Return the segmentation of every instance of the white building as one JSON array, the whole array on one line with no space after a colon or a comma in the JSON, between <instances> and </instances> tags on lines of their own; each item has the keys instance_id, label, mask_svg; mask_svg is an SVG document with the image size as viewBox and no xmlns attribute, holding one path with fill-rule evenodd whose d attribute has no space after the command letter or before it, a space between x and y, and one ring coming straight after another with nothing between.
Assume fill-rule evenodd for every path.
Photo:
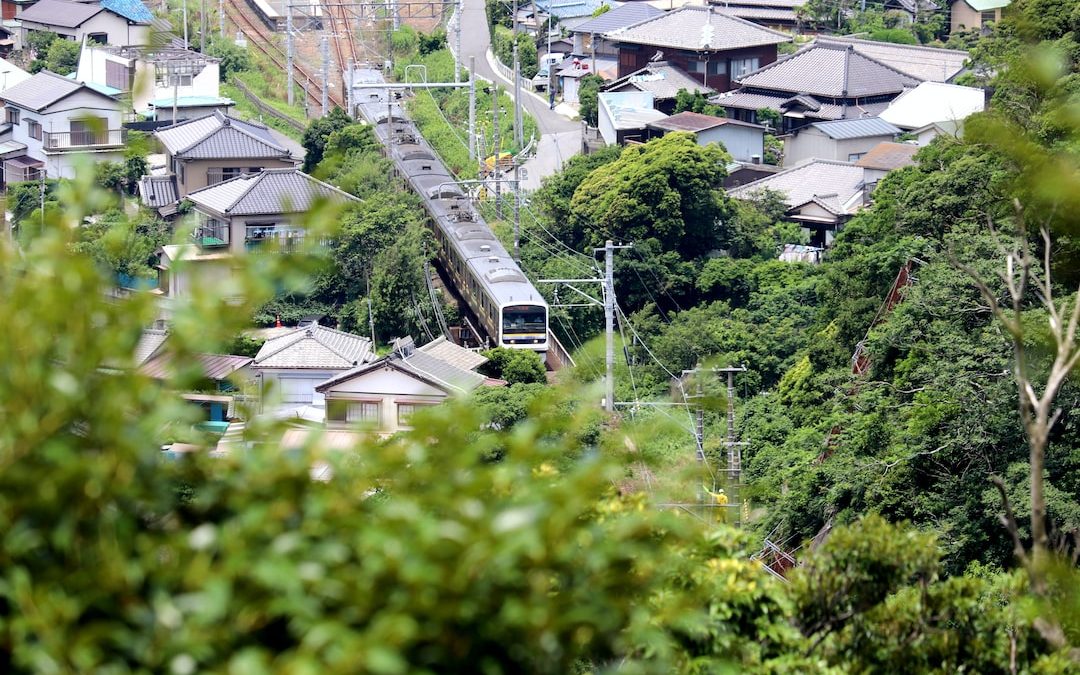
<instances>
[{"instance_id":1,"label":"white building","mask_svg":"<svg viewBox=\"0 0 1080 675\"><path fill-rule=\"evenodd\" d=\"M689 111L685 111L648 124L649 129L665 134L669 132L686 132L694 134L697 143L702 146L712 143L722 144L734 161L756 163L761 162L764 155L764 135L766 130L765 126L738 121L734 119L702 114Z\"/></svg>"},{"instance_id":2,"label":"white building","mask_svg":"<svg viewBox=\"0 0 1080 675\"><path fill-rule=\"evenodd\" d=\"M82 82L106 85L131 96L131 105L135 112L154 119L172 120L174 97L176 102L176 121L204 115L215 110L227 110L234 103L229 99L219 97L220 60L189 50L170 47L123 47L103 46L87 43L82 48L76 78Z\"/></svg>"},{"instance_id":3,"label":"white building","mask_svg":"<svg viewBox=\"0 0 1080 675\"><path fill-rule=\"evenodd\" d=\"M946 122L959 122L971 115L984 109L985 105L985 94L983 89L935 82L924 82L911 90L906 92L896 99L880 114L880 118L904 130L921 129L930 124Z\"/></svg>"},{"instance_id":4,"label":"white building","mask_svg":"<svg viewBox=\"0 0 1080 675\"><path fill-rule=\"evenodd\" d=\"M662 112L654 109L652 92L630 91L622 92L602 92L598 94L598 129L607 145L622 145L628 140L645 141L648 135L647 124L668 117Z\"/></svg>"},{"instance_id":5,"label":"white building","mask_svg":"<svg viewBox=\"0 0 1080 675\"><path fill-rule=\"evenodd\" d=\"M289 331L270 339L263 344L250 367L255 372L264 393L264 412L273 407L293 409L311 405L321 406L323 395L315 389L324 382L371 361L374 357L369 339L315 324Z\"/></svg>"},{"instance_id":6,"label":"white building","mask_svg":"<svg viewBox=\"0 0 1080 675\"><path fill-rule=\"evenodd\" d=\"M855 162L881 142L893 141L901 133L901 129L879 118L867 118L817 122L798 129L783 137L784 143L784 167L790 167L814 159Z\"/></svg>"},{"instance_id":7,"label":"white building","mask_svg":"<svg viewBox=\"0 0 1080 675\"><path fill-rule=\"evenodd\" d=\"M54 32L62 38L81 43L85 41L93 43L120 46L137 46L149 44L153 14L138 0L101 0L97 2L79 2L71 0L40 0L19 14L18 18L21 23L24 45L26 41L26 34L31 31Z\"/></svg>"},{"instance_id":8,"label":"white building","mask_svg":"<svg viewBox=\"0 0 1080 675\"><path fill-rule=\"evenodd\" d=\"M79 162L120 161L123 157L125 135L121 125L122 118L119 101L80 82L47 71L43 71L0 93L0 99L5 105L5 122L11 125L10 141L25 148L22 154L4 159L4 182L37 179L40 170L45 170L49 178L72 178Z\"/></svg>"}]
</instances>

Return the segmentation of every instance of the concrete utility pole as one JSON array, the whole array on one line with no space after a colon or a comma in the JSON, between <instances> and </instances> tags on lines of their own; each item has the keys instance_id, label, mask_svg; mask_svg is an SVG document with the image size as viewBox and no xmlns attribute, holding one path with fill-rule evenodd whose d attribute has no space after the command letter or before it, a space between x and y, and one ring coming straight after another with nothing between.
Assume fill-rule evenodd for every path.
<instances>
[{"instance_id":1,"label":"concrete utility pole","mask_svg":"<svg viewBox=\"0 0 1080 675\"><path fill-rule=\"evenodd\" d=\"M206 36L208 28L206 10L206 0L201 0L200 17L200 52L205 54L206 48Z\"/></svg>"},{"instance_id":2,"label":"concrete utility pole","mask_svg":"<svg viewBox=\"0 0 1080 675\"><path fill-rule=\"evenodd\" d=\"M537 283L553 283L564 284L573 292L587 300L590 305L603 306L605 315L605 394L603 404L606 412L614 412L616 405L614 398L614 329L616 302L613 280L614 250L632 248L634 244L614 245L611 240L607 240L603 248L593 248L594 254L603 251L605 256L605 275L601 278L569 279L540 279ZM600 283L604 300L599 301L574 286L582 283Z\"/></svg>"},{"instance_id":3,"label":"concrete utility pole","mask_svg":"<svg viewBox=\"0 0 1080 675\"><path fill-rule=\"evenodd\" d=\"M517 30L518 26L517 18L518 14L518 0L513 0L512 7L512 35L516 45Z\"/></svg>"},{"instance_id":4,"label":"concrete utility pole","mask_svg":"<svg viewBox=\"0 0 1080 675\"><path fill-rule=\"evenodd\" d=\"M185 50L189 50L188 27L188 15L187 0L183 0L182 11L182 20L184 24L183 29L183 41Z\"/></svg>"},{"instance_id":5,"label":"concrete utility pole","mask_svg":"<svg viewBox=\"0 0 1080 675\"><path fill-rule=\"evenodd\" d=\"M348 59L347 84L348 89L346 94L346 98L348 110L347 111L350 116L353 116L355 111L353 95L354 63L351 57Z\"/></svg>"},{"instance_id":6,"label":"concrete utility pole","mask_svg":"<svg viewBox=\"0 0 1080 675\"><path fill-rule=\"evenodd\" d=\"M294 105L294 89L293 66L294 53L293 36L293 13L292 0L288 0L286 4L286 39L287 101L290 106Z\"/></svg>"},{"instance_id":7,"label":"concrete utility pole","mask_svg":"<svg viewBox=\"0 0 1080 675\"><path fill-rule=\"evenodd\" d=\"M735 373L748 370L743 366L713 369L717 374L726 373L727 377L727 439L724 444L727 449L727 475L729 483L730 497L730 503L735 504L735 526L741 525L744 505L741 501L741 449L747 443L736 441L734 401L735 397L734 378Z\"/></svg>"},{"instance_id":8,"label":"concrete utility pole","mask_svg":"<svg viewBox=\"0 0 1080 675\"><path fill-rule=\"evenodd\" d=\"M225 23L224 4L224 0L218 0L219 28L219 37L224 39L225 33Z\"/></svg>"},{"instance_id":9,"label":"concrete utility pole","mask_svg":"<svg viewBox=\"0 0 1080 675\"><path fill-rule=\"evenodd\" d=\"M520 264L520 205L521 201L520 188L520 168L517 159L514 159L513 182L515 195L514 200L513 220L514 222L514 245L513 258L516 263Z\"/></svg>"},{"instance_id":10,"label":"concrete utility pole","mask_svg":"<svg viewBox=\"0 0 1080 675\"><path fill-rule=\"evenodd\" d=\"M521 99L521 80L518 47L515 41L513 48L514 101L514 118L515 140L519 153L524 146L522 122Z\"/></svg>"},{"instance_id":11,"label":"concrete utility pole","mask_svg":"<svg viewBox=\"0 0 1080 675\"><path fill-rule=\"evenodd\" d=\"M474 161L479 153L477 146L476 133L476 87L475 64L475 56L470 56L469 77L469 158Z\"/></svg>"},{"instance_id":12,"label":"concrete utility pole","mask_svg":"<svg viewBox=\"0 0 1080 675\"><path fill-rule=\"evenodd\" d=\"M459 83L461 76L461 25L463 17L463 0L458 0L456 8L455 35L454 65L455 83ZM473 65L470 65L470 78L472 70Z\"/></svg>"},{"instance_id":13,"label":"concrete utility pole","mask_svg":"<svg viewBox=\"0 0 1080 675\"><path fill-rule=\"evenodd\" d=\"M493 88L493 142L494 150L493 154L494 158L493 173L496 179L499 178L500 154L500 120L499 89L496 84ZM495 187L496 214L498 219L502 220L501 182L497 180Z\"/></svg>"},{"instance_id":14,"label":"concrete utility pole","mask_svg":"<svg viewBox=\"0 0 1080 675\"><path fill-rule=\"evenodd\" d=\"M321 55L322 59L321 74L323 84L321 100L322 112L322 116L326 116L329 111L329 98L328 94L329 84L330 57L329 52L329 41L328 36L324 33L321 39Z\"/></svg>"}]
</instances>

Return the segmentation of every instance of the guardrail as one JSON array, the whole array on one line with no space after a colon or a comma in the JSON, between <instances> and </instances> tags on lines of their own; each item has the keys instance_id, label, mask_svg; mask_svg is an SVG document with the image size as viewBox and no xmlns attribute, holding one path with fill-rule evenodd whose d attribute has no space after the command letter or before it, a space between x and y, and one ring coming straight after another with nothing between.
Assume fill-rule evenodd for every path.
<instances>
[{"instance_id":1,"label":"guardrail","mask_svg":"<svg viewBox=\"0 0 1080 675\"><path fill-rule=\"evenodd\" d=\"M299 132L304 132L306 128L304 124L293 118L281 112L269 105L253 92L241 81L234 76L231 80L231 84L241 91L250 102L262 113L275 118L287 124Z\"/></svg>"},{"instance_id":2,"label":"guardrail","mask_svg":"<svg viewBox=\"0 0 1080 675\"><path fill-rule=\"evenodd\" d=\"M513 84L514 78L513 69L502 63L494 52L494 50L489 50L492 56L490 62L501 76ZM520 80L522 90L532 92L534 88L531 80L523 77ZM513 95L511 90L510 94Z\"/></svg>"}]
</instances>

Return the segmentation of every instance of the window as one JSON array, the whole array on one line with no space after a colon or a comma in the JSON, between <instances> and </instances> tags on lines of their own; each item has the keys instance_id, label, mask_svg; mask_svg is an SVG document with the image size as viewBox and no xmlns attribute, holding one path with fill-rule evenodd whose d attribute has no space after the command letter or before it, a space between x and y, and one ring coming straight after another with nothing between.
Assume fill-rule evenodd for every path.
<instances>
[{"instance_id":1,"label":"window","mask_svg":"<svg viewBox=\"0 0 1080 675\"><path fill-rule=\"evenodd\" d=\"M737 79L742 77L759 68L759 59L756 57L743 59L731 59L730 70L732 79Z\"/></svg>"},{"instance_id":2,"label":"window","mask_svg":"<svg viewBox=\"0 0 1080 675\"><path fill-rule=\"evenodd\" d=\"M331 421L359 423L363 422L379 424L380 419L380 401L356 401L327 399L327 419Z\"/></svg>"},{"instance_id":3,"label":"window","mask_svg":"<svg viewBox=\"0 0 1080 675\"><path fill-rule=\"evenodd\" d=\"M981 12L981 24L985 26L996 21L997 19L996 10L990 10Z\"/></svg>"},{"instance_id":4,"label":"window","mask_svg":"<svg viewBox=\"0 0 1080 675\"><path fill-rule=\"evenodd\" d=\"M410 426L413 415L421 409L428 406L427 404L415 403L399 403L397 406L397 420L399 426Z\"/></svg>"},{"instance_id":5,"label":"window","mask_svg":"<svg viewBox=\"0 0 1080 675\"><path fill-rule=\"evenodd\" d=\"M862 158L866 153L854 153L848 154L847 161L850 162L855 162Z\"/></svg>"},{"instance_id":6,"label":"window","mask_svg":"<svg viewBox=\"0 0 1080 675\"><path fill-rule=\"evenodd\" d=\"M27 119L26 121L27 131L30 137L37 140L42 140L42 127L36 120Z\"/></svg>"},{"instance_id":7,"label":"window","mask_svg":"<svg viewBox=\"0 0 1080 675\"><path fill-rule=\"evenodd\" d=\"M108 43L108 37L107 33L89 33L87 37L88 42L96 44L104 45Z\"/></svg>"},{"instance_id":8,"label":"window","mask_svg":"<svg viewBox=\"0 0 1080 675\"><path fill-rule=\"evenodd\" d=\"M20 112L17 108L7 107L6 112L5 119L8 124L18 125L20 121Z\"/></svg>"},{"instance_id":9,"label":"window","mask_svg":"<svg viewBox=\"0 0 1080 675\"><path fill-rule=\"evenodd\" d=\"M701 73L705 72L705 66L704 62L700 61L689 61L687 65L687 71L691 73Z\"/></svg>"},{"instance_id":10,"label":"window","mask_svg":"<svg viewBox=\"0 0 1080 675\"><path fill-rule=\"evenodd\" d=\"M726 62L723 60L717 60L708 62L708 75L721 75L727 73Z\"/></svg>"}]
</instances>

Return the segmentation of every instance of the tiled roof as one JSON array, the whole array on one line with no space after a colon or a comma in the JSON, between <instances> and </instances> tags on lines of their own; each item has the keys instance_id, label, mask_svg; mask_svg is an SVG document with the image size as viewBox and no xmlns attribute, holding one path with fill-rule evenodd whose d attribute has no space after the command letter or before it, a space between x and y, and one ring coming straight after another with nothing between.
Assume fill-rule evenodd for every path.
<instances>
[{"instance_id":1,"label":"tiled roof","mask_svg":"<svg viewBox=\"0 0 1080 675\"><path fill-rule=\"evenodd\" d=\"M919 80L860 53L850 46L823 43L816 43L780 60L765 66L739 79L739 84L748 87L831 97L857 98L897 94L907 88L917 86Z\"/></svg>"},{"instance_id":2,"label":"tiled roof","mask_svg":"<svg viewBox=\"0 0 1080 675\"><path fill-rule=\"evenodd\" d=\"M762 7L743 7L717 6L715 11L748 20L795 22L798 18L795 10L793 9Z\"/></svg>"},{"instance_id":3,"label":"tiled roof","mask_svg":"<svg viewBox=\"0 0 1080 675\"><path fill-rule=\"evenodd\" d=\"M831 138L836 140L862 138L878 136L895 136L901 133L900 129L878 117L859 119L849 119L833 121L818 122L811 125Z\"/></svg>"},{"instance_id":4,"label":"tiled roof","mask_svg":"<svg viewBox=\"0 0 1080 675\"><path fill-rule=\"evenodd\" d=\"M691 93L700 92L708 96L716 91L699 83L680 68L665 62L661 61L652 63L644 68L616 80L604 87L606 91L631 86L641 91L649 92L654 95L654 100L662 100L673 99L679 91L684 89Z\"/></svg>"},{"instance_id":5,"label":"tiled roof","mask_svg":"<svg viewBox=\"0 0 1080 675\"><path fill-rule=\"evenodd\" d=\"M632 25L648 19L662 15L664 11L642 2L629 2L576 26L572 28L570 32L593 34L602 34Z\"/></svg>"},{"instance_id":6,"label":"tiled roof","mask_svg":"<svg viewBox=\"0 0 1080 675\"><path fill-rule=\"evenodd\" d=\"M752 91L745 88L718 95L710 99L711 102L726 108L734 108L755 111L765 107L782 112L794 102L792 97L787 94L772 94ZM803 96L802 99L813 99L816 109L807 117L819 120L855 119L876 116L889 106L889 102L853 105L846 106L818 101L812 97Z\"/></svg>"},{"instance_id":7,"label":"tiled roof","mask_svg":"<svg viewBox=\"0 0 1080 675\"><path fill-rule=\"evenodd\" d=\"M156 209L176 203L179 197L175 176L171 175L145 176L138 183L139 192L143 202L152 208Z\"/></svg>"},{"instance_id":8,"label":"tiled roof","mask_svg":"<svg viewBox=\"0 0 1080 675\"><path fill-rule=\"evenodd\" d=\"M48 71L42 71L0 93L0 99L25 109L40 111L60 100L80 90L85 89L101 96L106 96L87 87L82 83Z\"/></svg>"},{"instance_id":9,"label":"tiled roof","mask_svg":"<svg viewBox=\"0 0 1080 675\"><path fill-rule=\"evenodd\" d=\"M194 203L221 214L232 216L290 213L301 213L309 210L317 201L324 200L339 202L358 201L355 197L293 168L269 169L253 174L247 174L189 193L187 197Z\"/></svg>"},{"instance_id":10,"label":"tiled roof","mask_svg":"<svg viewBox=\"0 0 1080 675\"><path fill-rule=\"evenodd\" d=\"M252 365L257 368L334 369L340 370L352 368L371 359L371 342L366 338L314 324L265 341L256 356Z\"/></svg>"},{"instance_id":11,"label":"tiled roof","mask_svg":"<svg viewBox=\"0 0 1080 675\"><path fill-rule=\"evenodd\" d=\"M608 33L604 36L614 41L697 51L719 51L777 44L791 41L791 36L781 32L761 27L740 18L714 11L710 7L687 6L641 22L631 26Z\"/></svg>"},{"instance_id":12,"label":"tiled roof","mask_svg":"<svg viewBox=\"0 0 1080 675\"><path fill-rule=\"evenodd\" d=\"M276 143L265 126L240 120L216 111L205 116L183 121L157 130L155 134L169 152L178 158L210 159L289 158L289 151Z\"/></svg>"},{"instance_id":13,"label":"tiled roof","mask_svg":"<svg viewBox=\"0 0 1080 675\"><path fill-rule=\"evenodd\" d=\"M141 366L158 352L164 343L168 335L167 330L155 329L144 329L141 334L133 356L135 366Z\"/></svg>"},{"instance_id":14,"label":"tiled roof","mask_svg":"<svg viewBox=\"0 0 1080 675\"><path fill-rule=\"evenodd\" d=\"M881 115L883 119L905 129L919 128L934 122L963 120L972 114L983 111L985 104L985 95L982 89L934 82L924 82L914 89L906 92L892 102Z\"/></svg>"},{"instance_id":15,"label":"tiled roof","mask_svg":"<svg viewBox=\"0 0 1080 675\"><path fill-rule=\"evenodd\" d=\"M40 1L22 11L19 16L20 21L67 28L75 28L102 11L102 7L96 3L73 2L68 0L38 0Z\"/></svg>"},{"instance_id":16,"label":"tiled roof","mask_svg":"<svg viewBox=\"0 0 1080 675\"><path fill-rule=\"evenodd\" d=\"M888 43L844 37L819 36L816 43L853 47L857 52L881 62L912 77L927 81L948 82L964 70L966 61L970 55L965 51L937 48L915 45L907 45Z\"/></svg>"},{"instance_id":17,"label":"tiled roof","mask_svg":"<svg viewBox=\"0 0 1080 675\"><path fill-rule=\"evenodd\" d=\"M652 128L662 129L670 131L700 132L720 126L731 125L760 129L764 130L763 126L751 124L728 118L709 115L689 111L685 111L673 115L667 118L648 124Z\"/></svg>"},{"instance_id":18,"label":"tiled roof","mask_svg":"<svg viewBox=\"0 0 1080 675\"><path fill-rule=\"evenodd\" d=\"M233 373L248 365L254 360L250 357L233 355L197 354L193 356L205 378L212 380L223 380ZM173 355L167 352L159 355L144 363L140 368L141 373L154 379L166 379L174 376L176 370L173 364Z\"/></svg>"},{"instance_id":19,"label":"tiled roof","mask_svg":"<svg viewBox=\"0 0 1080 675\"><path fill-rule=\"evenodd\" d=\"M135 23L148 24L155 18L147 7L139 0L100 0L101 7L110 11Z\"/></svg>"},{"instance_id":20,"label":"tiled roof","mask_svg":"<svg viewBox=\"0 0 1080 675\"><path fill-rule=\"evenodd\" d=\"M324 393L336 385L380 368L391 368L411 375L449 393L459 392L463 393L473 390L485 383L485 376L458 367L422 351L414 350L406 356L397 351L376 361L354 368L324 382L316 387L317 392Z\"/></svg>"},{"instance_id":21,"label":"tiled roof","mask_svg":"<svg viewBox=\"0 0 1080 675\"><path fill-rule=\"evenodd\" d=\"M464 370L472 371L487 362L488 358L478 352L460 346L448 340L443 335L438 338L420 347L419 350L445 362Z\"/></svg>"},{"instance_id":22,"label":"tiled roof","mask_svg":"<svg viewBox=\"0 0 1080 675\"><path fill-rule=\"evenodd\" d=\"M883 142L875 146L856 162L857 167L889 171L914 164L914 156L920 148L916 145L905 143Z\"/></svg>"},{"instance_id":23,"label":"tiled roof","mask_svg":"<svg viewBox=\"0 0 1080 675\"><path fill-rule=\"evenodd\" d=\"M812 202L816 203L833 213L839 215L853 212L862 202L856 199L863 191L863 169L850 163L818 159L787 169L747 184L729 189L728 194L733 198L750 199L765 189L780 192L789 208L793 208Z\"/></svg>"}]
</instances>

